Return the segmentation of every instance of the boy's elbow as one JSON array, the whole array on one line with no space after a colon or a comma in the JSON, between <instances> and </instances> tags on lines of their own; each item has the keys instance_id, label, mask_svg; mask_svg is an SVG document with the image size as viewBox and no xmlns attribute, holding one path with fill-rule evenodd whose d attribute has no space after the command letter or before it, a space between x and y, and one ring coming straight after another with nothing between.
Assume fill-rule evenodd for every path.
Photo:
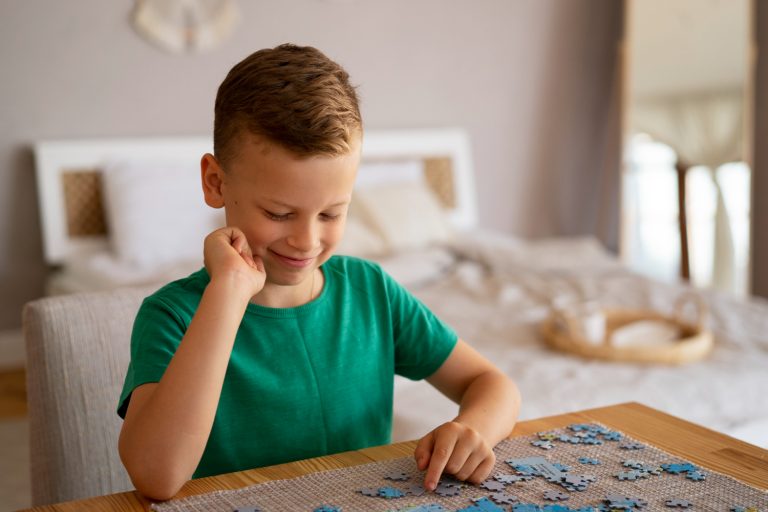
<instances>
[{"instance_id":1,"label":"boy's elbow","mask_svg":"<svg viewBox=\"0 0 768 512\"><path fill-rule=\"evenodd\" d=\"M157 501L164 501L173 498L181 489L188 480L187 478L156 471L132 471L128 468L128 473L137 491L144 496L149 499Z\"/></svg>"},{"instance_id":2,"label":"boy's elbow","mask_svg":"<svg viewBox=\"0 0 768 512\"><path fill-rule=\"evenodd\" d=\"M186 473L175 468L168 467L145 460L138 460L126 453L122 446L120 446L120 456L124 466L136 490L146 498L157 501L164 501L174 497L190 478Z\"/></svg>"}]
</instances>

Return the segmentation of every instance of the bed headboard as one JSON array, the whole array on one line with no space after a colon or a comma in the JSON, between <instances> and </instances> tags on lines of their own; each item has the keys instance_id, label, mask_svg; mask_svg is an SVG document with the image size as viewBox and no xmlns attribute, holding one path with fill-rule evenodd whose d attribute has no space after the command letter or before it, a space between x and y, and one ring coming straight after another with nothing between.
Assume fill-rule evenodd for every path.
<instances>
[{"instance_id":1,"label":"bed headboard","mask_svg":"<svg viewBox=\"0 0 768 512\"><path fill-rule=\"evenodd\" d=\"M60 264L74 255L103 250L109 247L108 229L101 194L101 170L107 162L134 158L189 161L191 165L198 166L200 157L207 152L212 152L212 141L210 137L175 137L171 138L136 138L39 141L34 146L35 163L45 259L50 264ZM466 229L475 225L477 217L473 169L468 134L460 128L439 129L367 131L364 138L363 151L363 162L390 161L417 159L423 162L424 178L444 208L451 223L457 228Z\"/></svg>"}]
</instances>

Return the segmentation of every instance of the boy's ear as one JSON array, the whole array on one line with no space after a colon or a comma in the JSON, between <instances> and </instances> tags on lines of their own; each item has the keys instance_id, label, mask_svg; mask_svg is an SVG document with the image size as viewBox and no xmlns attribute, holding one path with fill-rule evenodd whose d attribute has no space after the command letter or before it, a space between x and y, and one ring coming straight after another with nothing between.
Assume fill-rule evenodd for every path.
<instances>
[{"instance_id":1,"label":"boy's ear","mask_svg":"<svg viewBox=\"0 0 768 512\"><path fill-rule=\"evenodd\" d=\"M216 159L212 154L206 153L201 160L201 178L205 201L207 205L216 208L222 208L224 205L224 199L222 189L223 181L224 177L223 172Z\"/></svg>"}]
</instances>

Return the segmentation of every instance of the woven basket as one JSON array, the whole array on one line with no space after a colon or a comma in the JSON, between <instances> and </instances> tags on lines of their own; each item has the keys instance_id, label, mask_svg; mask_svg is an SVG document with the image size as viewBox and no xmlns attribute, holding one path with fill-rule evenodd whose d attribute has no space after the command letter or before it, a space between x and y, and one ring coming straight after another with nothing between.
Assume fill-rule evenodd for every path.
<instances>
[{"instance_id":1,"label":"woven basket","mask_svg":"<svg viewBox=\"0 0 768 512\"><path fill-rule=\"evenodd\" d=\"M586 358L647 363L682 364L702 359L710 352L713 346L713 335L705 326L708 313L707 307L698 296L691 294L680 298L676 304L674 316L668 316L652 310L628 309L602 309L605 320L605 334L602 342L593 343L573 333L564 319L562 312L555 311L541 324L541 332L548 345L556 349L576 354ZM675 342L667 345L619 347L612 346L612 335L619 328L641 320L651 320L667 322L679 328L682 336ZM697 318L694 323L683 320L684 307L692 303L696 308Z\"/></svg>"}]
</instances>

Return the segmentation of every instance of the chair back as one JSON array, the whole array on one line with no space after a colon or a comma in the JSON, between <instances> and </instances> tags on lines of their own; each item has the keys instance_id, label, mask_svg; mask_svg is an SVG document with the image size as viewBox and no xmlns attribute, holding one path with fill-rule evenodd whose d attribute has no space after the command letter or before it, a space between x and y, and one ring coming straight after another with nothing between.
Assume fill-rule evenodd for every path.
<instances>
[{"instance_id":1,"label":"chair back","mask_svg":"<svg viewBox=\"0 0 768 512\"><path fill-rule=\"evenodd\" d=\"M30 453L32 500L34 506L79 499L129 490L134 488L119 458L117 444L122 421L116 414L117 403L130 357L130 337L134 318L142 301L154 288L141 287L43 298L26 304L23 313L23 326L27 355L27 386L30 432Z\"/></svg>"}]
</instances>

